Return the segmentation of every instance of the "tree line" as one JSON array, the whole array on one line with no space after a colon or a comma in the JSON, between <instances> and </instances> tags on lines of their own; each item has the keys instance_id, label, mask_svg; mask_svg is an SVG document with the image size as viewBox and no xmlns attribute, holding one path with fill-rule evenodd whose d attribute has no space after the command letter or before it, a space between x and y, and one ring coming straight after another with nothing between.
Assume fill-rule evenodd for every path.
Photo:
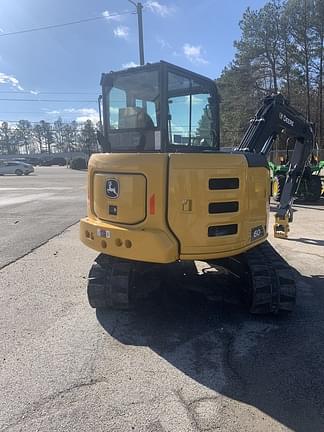
<instances>
[{"instance_id":1,"label":"tree line","mask_svg":"<svg viewBox=\"0 0 324 432\"><path fill-rule=\"evenodd\" d=\"M241 38L233 44L236 49L235 58L223 71L217 82L222 99L221 120L221 129L222 145L227 146L237 145L242 137L249 121L265 96L274 93L280 92L290 101L291 105L303 113L308 120L315 123L316 142L319 148L324 148L323 82L323 51L324 29L324 0L271 0L258 10L247 8L240 22Z\"/></svg>"},{"instance_id":2,"label":"tree line","mask_svg":"<svg viewBox=\"0 0 324 432\"><path fill-rule=\"evenodd\" d=\"M238 145L248 124L262 100L268 94L280 92L290 101L291 105L304 114L306 118L315 124L315 136L318 147L324 149L323 77L324 31L324 0L271 0L258 10L246 9L240 22L241 38L234 43L236 50L234 59L223 71L217 83L222 98L221 115L221 145L230 147ZM42 120L33 126L28 120L21 120L11 128L6 121L0 125L0 153L5 154L25 153L29 154L34 153L81 150L90 152L97 150L95 126L90 120L80 127L77 122L64 123L59 119L52 124Z\"/></svg>"},{"instance_id":3,"label":"tree line","mask_svg":"<svg viewBox=\"0 0 324 432\"><path fill-rule=\"evenodd\" d=\"M96 135L96 126L90 119L81 125L75 121L64 123L60 118L52 124L43 120L38 123L33 124L27 120L21 120L13 125L9 125L8 122L2 122L0 126L0 154L12 155L17 154L32 154L65 152L82 151L89 155L93 152L98 151L98 147Z\"/></svg>"}]
</instances>

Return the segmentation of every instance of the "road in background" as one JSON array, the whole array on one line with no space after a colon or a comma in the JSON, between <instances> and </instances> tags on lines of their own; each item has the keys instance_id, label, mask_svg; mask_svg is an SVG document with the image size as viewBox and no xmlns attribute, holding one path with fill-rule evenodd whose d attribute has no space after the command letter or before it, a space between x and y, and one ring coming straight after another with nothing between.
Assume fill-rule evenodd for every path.
<instances>
[{"instance_id":1,"label":"road in background","mask_svg":"<svg viewBox=\"0 0 324 432\"><path fill-rule=\"evenodd\" d=\"M28 176L0 176L0 239L0 268L22 256L79 220L86 212L86 172L68 169L64 167L35 167L35 173Z\"/></svg>"},{"instance_id":2,"label":"road in background","mask_svg":"<svg viewBox=\"0 0 324 432\"><path fill-rule=\"evenodd\" d=\"M272 239L273 244L298 272L298 300L295 312L283 317L250 316L234 292L229 303L221 296L218 302L207 301L202 295L180 290L171 284L166 294L153 297L132 311L95 311L88 306L86 296L86 277L96 253L82 245L78 238L78 225L74 226L23 258L1 270L0 339L0 432L31 431L52 432L179 432L216 431L241 432L324 431L324 317L324 205L322 205L297 205L289 240ZM215 289L222 294L222 290L215 283Z\"/></svg>"}]
</instances>

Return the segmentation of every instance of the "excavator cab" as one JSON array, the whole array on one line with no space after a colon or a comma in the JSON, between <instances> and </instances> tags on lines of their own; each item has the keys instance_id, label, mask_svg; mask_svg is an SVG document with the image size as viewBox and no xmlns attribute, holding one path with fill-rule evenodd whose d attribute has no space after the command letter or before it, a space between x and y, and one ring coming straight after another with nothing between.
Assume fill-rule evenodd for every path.
<instances>
[{"instance_id":1,"label":"excavator cab","mask_svg":"<svg viewBox=\"0 0 324 432\"><path fill-rule=\"evenodd\" d=\"M169 265L182 261L215 261L237 273L245 282L250 300L250 311L256 313L277 312L282 309L291 310L294 302L294 284L288 268L267 245L270 186L267 157L276 136L284 126L289 126L294 134L296 124L299 152L292 159L294 165L287 178L282 205L277 214L277 225L281 230L291 205L291 197L303 169L303 159L308 156L308 146L303 145L304 124L301 117L291 117L295 112L287 107L281 95L267 98L251 123L238 148L231 151L222 151L220 147L219 126L219 98L215 81L165 62L102 74L102 129L98 138L104 153L92 155L88 165L88 216L80 221L80 235L84 244L100 253L90 272L88 287L89 303L94 307L128 307L143 281L147 289L154 268L168 272ZM273 266L280 261L279 274ZM285 284L280 284L283 271Z\"/></svg>"},{"instance_id":2,"label":"excavator cab","mask_svg":"<svg viewBox=\"0 0 324 432\"><path fill-rule=\"evenodd\" d=\"M194 73L164 62L103 74L101 81L103 95L103 120L104 136L101 140L104 150L114 153L125 152L129 153L134 152L193 152L214 151L219 149L219 99L216 86L213 81Z\"/></svg>"},{"instance_id":3,"label":"excavator cab","mask_svg":"<svg viewBox=\"0 0 324 432\"><path fill-rule=\"evenodd\" d=\"M83 231L83 237L88 245L99 248L104 253L125 259L163 263L173 262L177 260L208 259L241 253L267 238L266 232L269 189L268 171L265 157L251 152L232 154L220 151L219 132L219 95L214 81L165 62L125 70L102 75L103 131L100 140L105 154L93 155L89 163L89 205L88 218L84 223L96 223L99 228L107 231L116 240L102 242L90 228Z\"/></svg>"}]
</instances>

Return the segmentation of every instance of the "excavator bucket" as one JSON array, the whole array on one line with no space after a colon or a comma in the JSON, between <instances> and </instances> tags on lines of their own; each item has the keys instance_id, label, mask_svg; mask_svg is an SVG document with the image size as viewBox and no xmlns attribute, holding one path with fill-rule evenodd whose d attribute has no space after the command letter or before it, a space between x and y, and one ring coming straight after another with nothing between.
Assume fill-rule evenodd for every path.
<instances>
[{"instance_id":1,"label":"excavator bucket","mask_svg":"<svg viewBox=\"0 0 324 432\"><path fill-rule=\"evenodd\" d=\"M282 238L286 239L288 238L288 234L290 230L289 227L289 216L287 215L283 218L278 215L275 215L274 232L274 237L277 238Z\"/></svg>"}]
</instances>

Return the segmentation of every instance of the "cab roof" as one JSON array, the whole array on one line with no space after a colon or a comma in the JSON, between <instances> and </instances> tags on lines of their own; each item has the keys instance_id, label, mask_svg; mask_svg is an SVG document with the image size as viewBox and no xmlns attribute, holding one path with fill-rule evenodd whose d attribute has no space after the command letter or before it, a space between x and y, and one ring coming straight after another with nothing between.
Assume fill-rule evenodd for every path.
<instances>
[{"instance_id":1,"label":"cab roof","mask_svg":"<svg viewBox=\"0 0 324 432\"><path fill-rule=\"evenodd\" d=\"M152 63L146 63L145 65L133 67L128 68L117 71L111 71L108 73L103 73L100 81L100 85L104 85L109 78L116 74L117 75L127 74L131 72L136 72L163 68L163 69L190 77L198 81L209 82L215 86L215 81L205 76L196 73L189 70L173 64L162 60L158 62Z\"/></svg>"}]
</instances>

